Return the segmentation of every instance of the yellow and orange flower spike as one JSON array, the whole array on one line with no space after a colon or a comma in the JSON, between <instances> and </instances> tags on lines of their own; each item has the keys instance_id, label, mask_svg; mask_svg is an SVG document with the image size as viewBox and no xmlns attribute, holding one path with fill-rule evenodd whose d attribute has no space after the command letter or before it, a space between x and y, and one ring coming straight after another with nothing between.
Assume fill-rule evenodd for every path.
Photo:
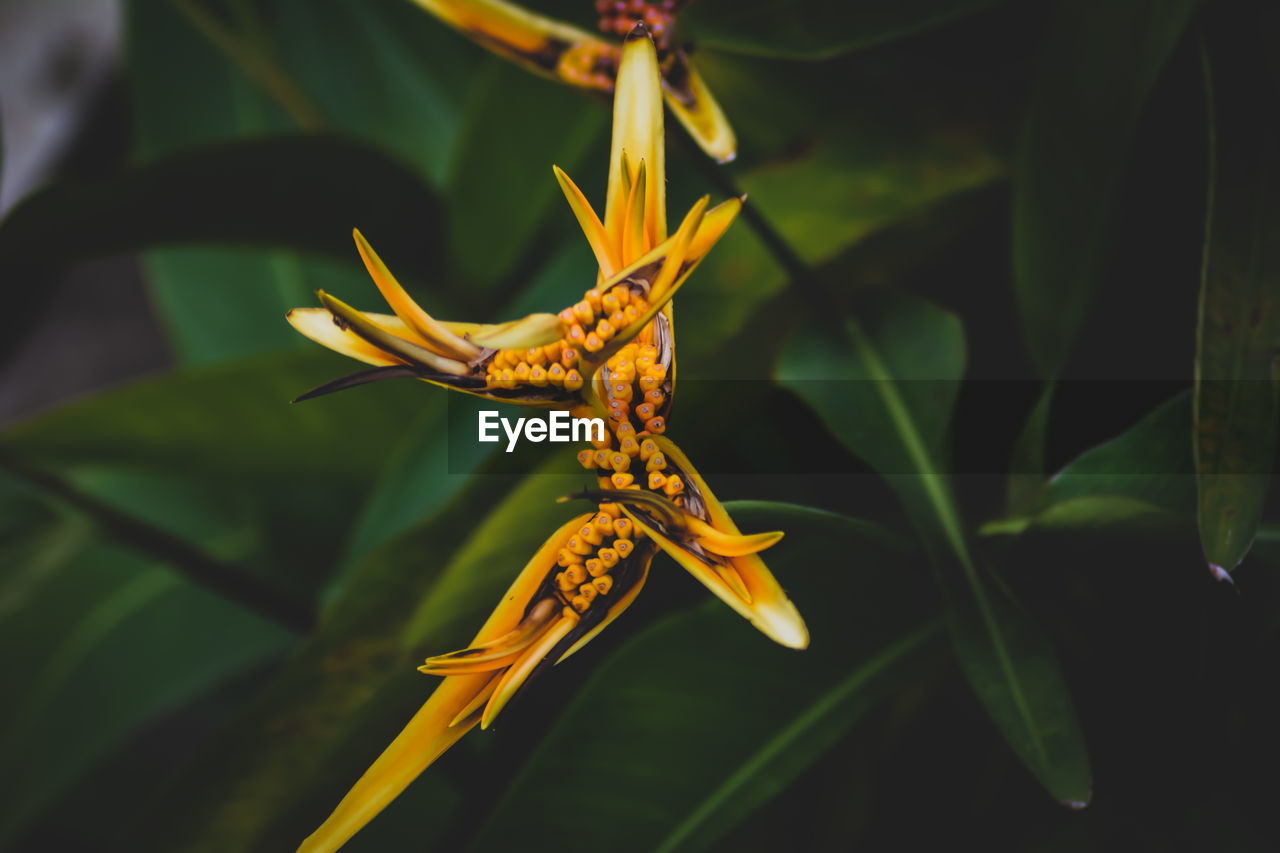
<instances>
[{"instance_id":1,"label":"yellow and orange flower spike","mask_svg":"<svg viewBox=\"0 0 1280 853\"><path fill-rule=\"evenodd\" d=\"M322 825L299 846L299 853L320 853L337 850L393 800L439 756L476 725L485 728L541 667L558 664L584 645L628 608L642 588L657 547L628 525L617 525L623 514L616 503L604 502L595 513L575 517L556 531L523 569L467 649L427 659L420 671L445 678L415 716L356 783Z\"/></svg>"},{"instance_id":2,"label":"yellow and orange flower spike","mask_svg":"<svg viewBox=\"0 0 1280 853\"><path fill-rule=\"evenodd\" d=\"M322 387L306 397L382 377L403 375L496 400L607 413L609 433L577 458L598 477L597 509L562 526L531 559L468 648L428 658L420 671L445 679L412 720L299 850L310 853L337 850L470 728L485 727L541 669L561 663L617 618L642 590L653 557L661 548L774 641L798 649L809 640L802 618L756 554L780 540L782 533L741 534L684 454L664 436L674 386L675 356L671 303L676 292L736 217L743 200L733 198L709 210L707 197L696 202L673 234L667 234L660 72L656 48L640 27L622 47L617 78L613 144L603 221L564 172L554 172L599 262L598 284L558 315L537 314L499 326L436 321L411 299L359 233L356 246L393 314L365 313L321 292L323 307L290 311L289 321L309 338L373 366L371 370Z\"/></svg>"},{"instance_id":3,"label":"yellow and orange flower spike","mask_svg":"<svg viewBox=\"0 0 1280 853\"><path fill-rule=\"evenodd\" d=\"M622 65L620 46L572 25L545 17L503 0L414 0L417 4L485 48L536 73L576 87L613 94ZM685 51L670 42L671 13L662 11L657 3L633 3L634 13L602 15L601 26L625 37L637 23L659 38L661 83L666 105L709 156L722 163L736 157L737 141L731 125Z\"/></svg>"}]
</instances>

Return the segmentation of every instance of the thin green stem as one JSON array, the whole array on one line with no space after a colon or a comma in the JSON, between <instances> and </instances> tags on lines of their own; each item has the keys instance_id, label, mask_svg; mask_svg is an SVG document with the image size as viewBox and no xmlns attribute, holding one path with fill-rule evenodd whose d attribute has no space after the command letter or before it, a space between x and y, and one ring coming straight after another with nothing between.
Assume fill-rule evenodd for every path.
<instances>
[{"instance_id":1,"label":"thin green stem","mask_svg":"<svg viewBox=\"0 0 1280 853\"><path fill-rule=\"evenodd\" d=\"M237 565L213 557L183 540L153 525L122 512L102 501L84 493L59 476L33 466L0 449L0 468L27 482L57 500L78 510L98 525L107 536L121 544L164 563L195 584L254 611L280 625L298 633L307 633L314 626L314 615L310 608L284 592L265 583Z\"/></svg>"},{"instance_id":2,"label":"thin green stem","mask_svg":"<svg viewBox=\"0 0 1280 853\"><path fill-rule=\"evenodd\" d=\"M280 106L302 130L316 130L326 126L323 116L292 78L265 49L259 38L241 37L194 0L169 0L174 8L186 18L191 25L226 55L231 62Z\"/></svg>"}]
</instances>

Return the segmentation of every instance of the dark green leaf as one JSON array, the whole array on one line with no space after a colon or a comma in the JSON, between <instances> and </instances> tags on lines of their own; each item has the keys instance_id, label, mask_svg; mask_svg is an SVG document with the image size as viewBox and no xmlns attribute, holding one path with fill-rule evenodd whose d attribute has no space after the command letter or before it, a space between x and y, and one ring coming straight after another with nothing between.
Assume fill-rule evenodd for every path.
<instances>
[{"instance_id":1,"label":"dark green leaf","mask_svg":"<svg viewBox=\"0 0 1280 853\"><path fill-rule=\"evenodd\" d=\"M448 188L450 243L462 273L489 286L505 275L522 256L548 216L558 216L567 222L573 219L550 168L557 164L577 181L599 212L603 210L603 195L597 191L604 186L609 161L601 148L599 158L587 158L608 128L608 112L573 91L494 57L472 81Z\"/></svg>"},{"instance_id":2,"label":"dark green leaf","mask_svg":"<svg viewBox=\"0 0 1280 853\"><path fill-rule=\"evenodd\" d=\"M893 3L834 3L811 0L781 4L773 0L700 0L681 13L678 23L681 34L699 46L756 55L816 60L871 46L905 36L993 6L998 0L909 0Z\"/></svg>"},{"instance_id":3,"label":"dark green leaf","mask_svg":"<svg viewBox=\"0 0 1280 853\"><path fill-rule=\"evenodd\" d=\"M282 63L331 125L379 147L411 166L435 188L443 188L457 151L462 106L468 81L479 62L479 51L408 2L370 3L359 0L278 0L268 7L273 14L267 22Z\"/></svg>"},{"instance_id":4,"label":"dark green leaf","mask_svg":"<svg viewBox=\"0 0 1280 853\"><path fill-rule=\"evenodd\" d=\"M194 147L238 141L261 134L279 134L296 129L287 114L226 58L173 3L131 1L125 5L127 56L136 155L144 163ZM286 251L264 251L230 255L201 249L169 249L142 257L149 290L178 356L187 363L205 363L299 345L294 334L266 319L298 303L304 286L298 257ZM258 190L252 187L247 194L214 197L210 213L232 221L252 208ZM165 212L179 216L185 205L179 199ZM315 199L317 183L303 189L303 198ZM241 175L240 181L262 180L262 173ZM338 246L337 231L329 236L330 246Z\"/></svg>"},{"instance_id":5,"label":"dark green leaf","mask_svg":"<svg viewBox=\"0 0 1280 853\"><path fill-rule=\"evenodd\" d=\"M1249 551L1260 521L1274 461L1280 413L1280 233L1280 170L1275 157L1280 147L1280 124L1273 111L1256 109L1258 103L1275 102L1280 92L1263 65L1265 51L1260 40L1255 51L1242 50L1233 42L1222 52L1211 49L1220 42L1210 41L1207 82L1212 93L1212 182L1198 325L1194 413L1199 529L1204 556L1215 576L1226 577ZM1249 26L1247 15L1236 26Z\"/></svg>"},{"instance_id":6,"label":"dark green leaf","mask_svg":"<svg viewBox=\"0 0 1280 853\"><path fill-rule=\"evenodd\" d=\"M738 186L804 260L814 266L827 263L864 239L936 204L994 181L1002 172L1002 163L988 148L979 132L951 123L954 134L912 133L890 116L872 111L860 122L831 130L801 157L762 166L743 175ZM724 340L735 334L755 309L786 287L788 277L746 222L738 221L729 229L680 294L680 313L699 333L681 336L679 357L695 361L716 352ZM841 280L841 289L850 289L859 283ZM903 143L904 133L913 141Z\"/></svg>"},{"instance_id":7,"label":"dark green leaf","mask_svg":"<svg viewBox=\"0 0 1280 853\"><path fill-rule=\"evenodd\" d=\"M1119 185L1140 111L1196 5L1198 0L1136 0L1119 4L1105 0L1067 0L1059 3L1022 133L1015 167L1013 257L1016 291L1025 338L1038 371L1046 378L1058 377L1067 362L1101 272L1113 198Z\"/></svg>"},{"instance_id":8,"label":"dark green leaf","mask_svg":"<svg viewBox=\"0 0 1280 853\"><path fill-rule=\"evenodd\" d=\"M1010 473L1006 496L1006 510L1012 516L1026 511L1035 500L1043 479L1045 464L1044 456L1055 385L1051 382L1046 382L1015 442L1010 461Z\"/></svg>"},{"instance_id":9,"label":"dark green leaf","mask_svg":"<svg viewBox=\"0 0 1280 853\"><path fill-rule=\"evenodd\" d=\"M565 476L566 463L559 459L511 489L512 477L478 477L432 521L419 525L380 548L362 562L328 610L318 633L284 670L267 693L200 758L168 794L158 813L167 815L140 835L150 849L170 849L179 844L191 850L278 849L295 845L321 821L434 688L434 681L413 672L422 655L405 647L424 642L437 652L465 644L514 576L557 524L580 509L555 503L555 497L581 487L581 475ZM422 784L442 794L432 800L432 814L417 816L441 830L448 820L449 786L432 770Z\"/></svg>"},{"instance_id":10,"label":"dark green leaf","mask_svg":"<svg viewBox=\"0 0 1280 853\"><path fill-rule=\"evenodd\" d=\"M427 386L417 382L387 383L293 406L287 401L346 368L343 358L317 351L190 372L141 383L78 403L12 428L0 438L0 445L29 464L75 478L84 468L108 466L188 481L242 517L252 518L259 540L236 558L252 556L253 567L306 597L328 576L353 516L373 478L416 413ZM153 483L145 505L133 499L116 503L119 509L160 524L166 502Z\"/></svg>"},{"instance_id":11,"label":"dark green leaf","mask_svg":"<svg viewBox=\"0 0 1280 853\"><path fill-rule=\"evenodd\" d=\"M920 579L902 567L902 555L879 545L888 537L874 525L806 508L761 503L728 507L745 529L785 529L788 537L766 555L771 569L784 585L812 628L813 645L801 654L769 643L718 601L710 601L690 612L671 616L631 639L590 677L539 744L490 817L473 847L482 850L512 849L524 838L573 836L576 845L624 850L705 849L778 793L837 742L877 701L909 684L923 659L922 646L938 632L916 587ZM849 556L848 565L835 574L810 571L834 552ZM671 571L670 563L660 559L653 571ZM579 809L587 809L593 818L583 822ZM569 801L575 809L551 807Z\"/></svg>"},{"instance_id":12,"label":"dark green leaf","mask_svg":"<svg viewBox=\"0 0 1280 853\"><path fill-rule=\"evenodd\" d=\"M1117 437L1078 456L1050 478L1039 485L1023 515L985 525L985 533L1017 533L1029 526L1080 528L1140 523L1185 522L1195 512L1195 488L1190 427L1191 416L1190 395L1183 393L1166 402Z\"/></svg>"},{"instance_id":13,"label":"dark green leaf","mask_svg":"<svg viewBox=\"0 0 1280 853\"><path fill-rule=\"evenodd\" d=\"M409 275L429 276L442 249L439 231L422 225L442 219L435 197L412 173L363 144L332 136L292 136L248 140L194 149L131 168L114 177L96 183L56 185L27 199L6 218L0 231L0 264L19 268L40 267L165 244L208 243L290 247L327 254L349 261L357 257L350 235L354 225L379 238L379 250L398 257Z\"/></svg>"},{"instance_id":14,"label":"dark green leaf","mask_svg":"<svg viewBox=\"0 0 1280 853\"><path fill-rule=\"evenodd\" d=\"M957 319L936 307L896 295L858 323L847 321L844 338L826 324L813 322L785 348L778 370L779 379L809 404L844 445L886 477L907 508L936 564L939 580L947 594L954 645L968 681L1012 748L1050 794L1063 803L1084 804L1091 798L1088 759L1069 695L1047 640L1004 590L984 576L972 557L946 471L944 441L965 360L963 332Z\"/></svg>"},{"instance_id":15,"label":"dark green leaf","mask_svg":"<svg viewBox=\"0 0 1280 853\"><path fill-rule=\"evenodd\" d=\"M0 836L10 836L54 797L132 735L136 727L282 651L291 641L291 634L135 556L97 541L93 524L74 513L54 517L20 554L6 547L3 607L0 611L0 640L8 652L0 666L6 682L25 686L0 713L0 756L22 785L9 785L0 817Z\"/></svg>"}]
</instances>

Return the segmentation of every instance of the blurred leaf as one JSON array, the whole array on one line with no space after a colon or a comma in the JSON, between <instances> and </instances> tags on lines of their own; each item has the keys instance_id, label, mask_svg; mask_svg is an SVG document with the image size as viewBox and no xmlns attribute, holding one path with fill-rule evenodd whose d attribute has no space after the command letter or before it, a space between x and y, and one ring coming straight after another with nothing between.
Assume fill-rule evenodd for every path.
<instances>
[{"instance_id":1,"label":"blurred leaf","mask_svg":"<svg viewBox=\"0 0 1280 853\"><path fill-rule=\"evenodd\" d=\"M278 849L296 843L312 831L434 688L432 681L413 672L420 655L405 648L404 634L418 632L438 650L463 645L515 575L560 520L573 515L578 509L553 502L555 497L582 486L581 475L564 476L569 464L558 458L512 490L510 477L477 477L436 516L378 549L363 561L326 614L318 633L287 666L265 694L210 747L169 792L157 813L165 815L134 840L150 849ZM447 795L432 803L440 830L447 818ZM443 783L432 771L424 784L439 789Z\"/></svg>"},{"instance_id":2,"label":"blurred leaf","mask_svg":"<svg viewBox=\"0 0 1280 853\"><path fill-rule=\"evenodd\" d=\"M209 243L290 247L329 254L347 261L356 256L350 237L354 222L370 233L386 234L378 249L399 255L412 275L430 276L443 247L438 234L406 233L400 223L441 218L435 195L410 172L365 145L338 137L314 135L260 138L195 148L128 169L117 175L95 183L55 185L28 198L6 217L0 230L0 264L30 267L69 262L164 244Z\"/></svg>"},{"instance_id":3,"label":"blurred leaf","mask_svg":"<svg viewBox=\"0 0 1280 853\"><path fill-rule=\"evenodd\" d=\"M461 443L450 440L452 424L475 424L475 408L453 396L432 393L424 402L424 412L388 456L384 469L366 498L348 538L342 561L343 570L326 594L329 599L340 595L347 572L360 564L373 550L436 514L453 499L493 451L491 447L474 442Z\"/></svg>"},{"instance_id":4,"label":"blurred leaf","mask_svg":"<svg viewBox=\"0 0 1280 853\"><path fill-rule=\"evenodd\" d=\"M551 214L569 221L572 216L551 171L553 163L575 176L598 209L603 210L603 197L595 188L604 186L608 160L606 155L587 161L586 153L597 149L609 124L607 111L576 93L497 58L491 58L471 84L448 188L449 236L460 271L487 288L507 273L529 248L544 219Z\"/></svg>"},{"instance_id":5,"label":"blurred leaf","mask_svg":"<svg viewBox=\"0 0 1280 853\"><path fill-rule=\"evenodd\" d=\"M443 187L456 154L466 84L475 71L478 53L464 40L405 2L368 3L361 0L277 0L266 7L267 25L282 62L332 125L382 148L413 168L435 188Z\"/></svg>"},{"instance_id":6,"label":"blurred leaf","mask_svg":"<svg viewBox=\"0 0 1280 853\"><path fill-rule=\"evenodd\" d=\"M626 642L579 690L538 745L496 807L473 846L477 850L513 849L523 838L572 836L580 847L628 850L705 849L777 794L834 745L869 709L919 675L925 643L938 632L918 588L921 579L904 569L902 554L884 548L885 533L868 523L805 508L766 503L728 504L735 518L748 529L786 529L788 538L769 552L768 562L804 615L813 633L812 647L800 654L768 643L717 601L707 601L693 611L669 616ZM832 553L847 555L848 563L839 572L816 574L808 570ZM586 809L593 819L583 822L580 809ZM574 802L574 810L551 806Z\"/></svg>"},{"instance_id":7,"label":"blurred leaf","mask_svg":"<svg viewBox=\"0 0 1280 853\"><path fill-rule=\"evenodd\" d=\"M779 380L813 408L838 440L886 477L905 505L937 567L938 578L947 594L954 645L969 683L1016 754L1056 800L1082 806L1092 796L1088 759L1069 695L1048 641L1008 593L973 561L946 471L944 442L965 360L963 331L958 320L937 307L894 294L875 311L863 313L863 325L848 319L842 336L826 324L812 321L785 348L778 369Z\"/></svg>"},{"instance_id":8,"label":"blurred leaf","mask_svg":"<svg viewBox=\"0 0 1280 853\"><path fill-rule=\"evenodd\" d=\"M682 11L678 19L679 33L700 47L708 47L754 55L813 60L825 59L846 52L862 49L911 34L993 6L999 0L907 0L890 4L834 3L811 0L782 4L772 0L701 0Z\"/></svg>"},{"instance_id":9,"label":"blurred leaf","mask_svg":"<svg viewBox=\"0 0 1280 853\"><path fill-rule=\"evenodd\" d=\"M1205 76L1211 99L1211 189L1199 310L1194 411L1199 531L1204 556L1216 577L1233 571L1248 552L1259 525L1273 467L1280 416L1280 198L1280 171L1275 158L1280 146L1280 123L1272 110L1259 111L1256 104L1274 102L1280 93L1262 65L1265 50L1260 40L1253 51L1242 49L1237 41L1211 41ZM1250 27L1247 14L1234 23L1236 28Z\"/></svg>"},{"instance_id":10,"label":"blurred leaf","mask_svg":"<svg viewBox=\"0 0 1280 853\"><path fill-rule=\"evenodd\" d=\"M1019 144L1014 176L1013 259L1016 293L1025 339L1036 367L1045 378L1057 378L1066 365L1101 272L1112 206L1142 107L1197 4L1197 0L1136 0L1119 4L1103 0L1063 0L1052 25Z\"/></svg>"},{"instance_id":11,"label":"blurred leaf","mask_svg":"<svg viewBox=\"0 0 1280 853\"><path fill-rule=\"evenodd\" d=\"M71 549L61 537L48 537L44 548L27 554L28 564L6 565L6 570L29 578L20 608L0 619L0 639L7 651L0 669L7 682L25 686L0 712L0 758L8 769L0 836L10 836L54 797L130 736L137 727L288 647L291 634L119 549L86 542L82 533L77 536ZM30 561L46 563L33 571Z\"/></svg>"},{"instance_id":12,"label":"blurred leaf","mask_svg":"<svg viewBox=\"0 0 1280 853\"><path fill-rule=\"evenodd\" d=\"M72 477L83 468L108 466L190 480L197 492L243 502L236 512L256 519L262 544L250 565L286 587L309 596L331 570L351 520L373 478L416 413L425 387L418 383L385 383L334 397L291 406L289 400L342 370L343 360L326 352L315 351L183 373L139 383L77 403L16 426L0 436L0 446L32 465ZM151 499L146 507L120 502L119 508L152 522L165 502Z\"/></svg>"},{"instance_id":13,"label":"blurred leaf","mask_svg":"<svg viewBox=\"0 0 1280 853\"><path fill-rule=\"evenodd\" d=\"M1051 382L1045 382L1016 440L1011 454L1009 479L1006 494L1006 511L1012 516L1026 511L1035 500L1042 481L1045 465L1045 448L1055 385Z\"/></svg>"},{"instance_id":14,"label":"blurred leaf","mask_svg":"<svg viewBox=\"0 0 1280 853\"><path fill-rule=\"evenodd\" d=\"M1183 393L1166 402L1117 437L1078 456L1040 486L1024 515L989 523L983 530L987 533L1018 533L1030 526L1079 528L1186 521L1194 514L1195 500L1194 469L1189 426L1191 419L1190 394Z\"/></svg>"},{"instance_id":15,"label":"blurred leaf","mask_svg":"<svg viewBox=\"0 0 1280 853\"><path fill-rule=\"evenodd\" d=\"M982 134L951 121L941 122L948 130L904 126L902 117L870 110L858 120L828 132L798 157L762 166L743 175L738 185L757 209L811 267L827 263L852 246L928 207L994 181L1002 172L1002 164L986 144ZM787 276L746 222L734 223L680 295L680 318L700 333L680 338L680 357L693 362L715 353L725 341L737 333L756 307L786 288ZM842 279L837 284L843 293L858 285Z\"/></svg>"},{"instance_id":16,"label":"blurred leaf","mask_svg":"<svg viewBox=\"0 0 1280 853\"><path fill-rule=\"evenodd\" d=\"M248 137L296 130L287 115L213 45L173 4L131 0L125 5L124 19L135 148L139 161L149 162L191 147L243 140ZM229 254L205 249L175 248L143 255L143 263L154 306L180 360L187 363L211 363L256 353L304 346L284 323L269 321L305 299L306 287L299 256L282 250ZM223 219L236 219L252 207L259 190L253 187L238 196L218 195L208 202ZM317 181L301 188L298 207L317 202L325 178L317 175ZM347 221L326 240L334 248L355 223ZM263 172L241 175L242 180L262 182ZM176 216L186 205L177 201L168 212Z\"/></svg>"},{"instance_id":17,"label":"blurred leaf","mask_svg":"<svg viewBox=\"0 0 1280 853\"><path fill-rule=\"evenodd\" d=\"M843 329L845 336L811 320L785 346L776 372L780 382L818 413L838 441L889 479L930 546L949 546L958 553L966 551L963 528L946 479L945 440L965 361L964 333L958 318L932 305L900 294L887 293L862 314L863 327L851 321Z\"/></svg>"}]
</instances>

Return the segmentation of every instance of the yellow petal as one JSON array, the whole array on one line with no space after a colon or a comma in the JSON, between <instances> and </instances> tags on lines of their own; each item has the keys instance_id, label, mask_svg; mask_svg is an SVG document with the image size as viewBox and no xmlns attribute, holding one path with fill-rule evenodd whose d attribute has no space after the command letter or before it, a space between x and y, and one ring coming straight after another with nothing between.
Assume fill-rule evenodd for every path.
<instances>
[{"instance_id":1,"label":"yellow petal","mask_svg":"<svg viewBox=\"0 0 1280 853\"><path fill-rule=\"evenodd\" d=\"M308 338L334 351L368 364L380 366L400 365L406 362L376 347L350 330L337 324L332 313L327 308L295 308L286 313L286 319L295 329Z\"/></svg>"},{"instance_id":2,"label":"yellow petal","mask_svg":"<svg viewBox=\"0 0 1280 853\"><path fill-rule=\"evenodd\" d=\"M546 313L535 313L516 320L498 324L481 324L454 322L444 322L451 332L465 337L472 342L489 349L525 349L546 345L562 339L565 328L557 315Z\"/></svg>"},{"instance_id":3,"label":"yellow petal","mask_svg":"<svg viewBox=\"0 0 1280 853\"><path fill-rule=\"evenodd\" d=\"M359 311L323 291L317 291L322 303L334 316L342 321L357 335L373 345L411 364L421 364L441 373L463 375L470 372L466 364L441 355L418 344L391 333L381 327Z\"/></svg>"},{"instance_id":4,"label":"yellow petal","mask_svg":"<svg viewBox=\"0 0 1280 853\"><path fill-rule=\"evenodd\" d=\"M503 672L496 672L485 686L475 696L468 704L461 709L449 723L450 729L464 722L469 722L473 724L478 721L478 716L502 678ZM476 720L470 720L474 715Z\"/></svg>"},{"instance_id":5,"label":"yellow petal","mask_svg":"<svg viewBox=\"0 0 1280 853\"><path fill-rule=\"evenodd\" d=\"M475 725L479 720L473 719L451 727L450 723L487 685L491 678L489 674L450 677L443 682L395 739L357 782L322 825L299 846L298 853L329 853L338 849L383 809L437 758Z\"/></svg>"},{"instance_id":6,"label":"yellow petal","mask_svg":"<svg viewBox=\"0 0 1280 853\"><path fill-rule=\"evenodd\" d=\"M489 642L477 644L462 650L428 658L419 671L429 674L447 675L451 674L451 668L461 669L472 668L493 670L509 664L532 643L559 609L559 605L555 598L547 598L535 605L518 625L509 632Z\"/></svg>"},{"instance_id":7,"label":"yellow petal","mask_svg":"<svg viewBox=\"0 0 1280 853\"><path fill-rule=\"evenodd\" d=\"M622 152L626 152L633 170L642 161L646 164L647 178L644 212L647 232L651 245L657 245L666 239L664 138L662 90L656 50L650 37L642 25L637 25L624 43L615 90L610 167L604 224L607 231L617 240L625 219L628 194L623 177Z\"/></svg>"},{"instance_id":8,"label":"yellow petal","mask_svg":"<svg viewBox=\"0 0 1280 853\"><path fill-rule=\"evenodd\" d=\"M783 538L784 532L777 531L748 535L731 534L717 529L698 519L690 517L686 519L686 524L692 534L696 537L695 541L706 550L722 556L743 556L760 552L771 547Z\"/></svg>"},{"instance_id":9,"label":"yellow petal","mask_svg":"<svg viewBox=\"0 0 1280 853\"><path fill-rule=\"evenodd\" d=\"M579 615L570 608L564 608L560 619L550 626L538 639L512 666L507 669L485 708L480 723L482 729L488 728L494 719L515 694L532 672L554 648L561 641L576 627L580 620Z\"/></svg>"},{"instance_id":10,"label":"yellow petal","mask_svg":"<svg viewBox=\"0 0 1280 853\"><path fill-rule=\"evenodd\" d=\"M773 640L785 646L800 649L807 647L809 639L807 629L799 613L758 555L728 556L721 558L737 573L749 596L748 601L734 591L732 583L715 570L715 564L700 557L647 524L643 513L628 512L635 522L669 554L717 596ZM687 494L696 493L705 505L706 522L715 529L730 536L743 536L737 527L683 452L665 436L653 436L654 440L673 470L678 470L689 486Z\"/></svg>"},{"instance_id":11,"label":"yellow petal","mask_svg":"<svg viewBox=\"0 0 1280 853\"><path fill-rule=\"evenodd\" d=\"M423 345L441 355L460 361L469 361L479 356L481 352L480 347L459 337L417 305L407 293L359 231L355 230L353 234L361 257L373 281L397 317L415 332Z\"/></svg>"},{"instance_id":12,"label":"yellow petal","mask_svg":"<svg viewBox=\"0 0 1280 853\"><path fill-rule=\"evenodd\" d=\"M646 196L646 164L641 160L631 186L623 224L620 230L621 246L620 255L624 260L638 258L646 252L646 237L644 207Z\"/></svg>"},{"instance_id":13,"label":"yellow petal","mask_svg":"<svg viewBox=\"0 0 1280 853\"><path fill-rule=\"evenodd\" d=\"M689 211L671 242L671 250L664 262L661 270L651 286L648 299L652 303L662 301L667 290L681 273L693 238L699 229L709 202L709 196L703 196Z\"/></svg>"},{"instance_id":14,"label":"yellow petal","mask_svg":"<svg viewBox=\"0 0 1280 853\"><path fill-rule=\"evenodd\" d=\"M703 217L689 248L686 261L696 263L706 256L711 249L737 217L744 202L744 198L731 198L710 209Z\"/></svg>"},{"instance_id":15,"label":"yellow petal","mask_svg":"<svg viewBox=\"0 0 1280 853\"><path fill-rule=\"evenodd\" d=\"M584 195L576 185L559 167L553 166L553 171L562 190L591 247L602 275L606 278L611 277L621 266L618 254L603 225Z\"/></svg>"},{"instance_id":16,"label":"yellow petal","mask_svg":"<svg viewBox=\"0 0 1280 853\"><path fill-rule=\"evenodd\" d=\"M490 697L497 686L492 673L447 676L410 722L348 793L329 817L299 848L299 853L325 853L336 850L383 809L441 754L481 720L478 715L463 713L474 709L481 696ZM587 513L570 520L553 534L530 560L508 589L498 605L472 641L471 646L484 645L511 633L524 619L525 608L555 564L556 554L565 538L584 524L595 513Z\"/></svg>"},{"instance_id":17,"label":"yellow petal","mask_svg":"<svg viewBox=\"0 0 1280 853\"><path fill-rule=\"evenodd\" d=\"M540 74L554 77L573 85L599 89L609 89L607 77L591 74L597 58L617 52L616 47L585 30L532 13L516 5L498 0L414 0L417 4L486 48Z\"/></svg>"},{"instance_id":18,"label":"yellow petal","mask_svg":"<svg viewBox=\"0 0 1280 853\"><path fill-rule=\"evenodd\" d=\"M731 162L736 156L736 136L722 110L691 61L681 50L673 52L665 64L663 77L667 106L705 152L719 163Z\"/></svg>"}]
</instances>

